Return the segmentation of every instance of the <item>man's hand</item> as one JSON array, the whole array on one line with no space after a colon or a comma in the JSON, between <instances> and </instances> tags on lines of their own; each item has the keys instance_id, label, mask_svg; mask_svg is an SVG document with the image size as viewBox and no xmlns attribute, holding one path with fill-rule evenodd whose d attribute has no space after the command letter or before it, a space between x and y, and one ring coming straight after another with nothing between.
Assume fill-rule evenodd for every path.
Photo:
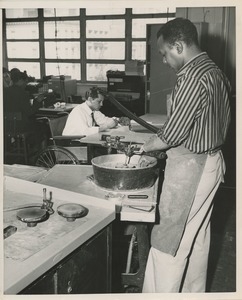
<instances>
[{"instance_id":1,"label":"man's hand","mask_svg":"<svg viewBox=\"0 0 242 300\"><path fill-rule=\"evenodd\" d=\"M112 117L112 118L114 121L115 122L115 126L112 127L112 128L117 126L119 122L119 118L115 117Z\"/></svg>"}]
</instances>

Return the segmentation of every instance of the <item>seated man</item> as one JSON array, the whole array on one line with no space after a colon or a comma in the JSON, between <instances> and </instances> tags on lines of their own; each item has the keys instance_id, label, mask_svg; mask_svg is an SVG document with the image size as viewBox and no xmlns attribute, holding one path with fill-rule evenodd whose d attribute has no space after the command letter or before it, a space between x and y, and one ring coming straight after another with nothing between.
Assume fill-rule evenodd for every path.
<instances>
[{"instance_id":1,"label":"seated man","mask_svg":"<svg viewBox=\"0 0 242 300\"><path fill-rule=\"evenodd\" d=\"M18 123L17 131L29 131L33 129L34 120L35 106L31 105L31 97L29 93L25 89L27 82L27 75L21 71L15 73L12 77L12 85L8 88L4 90L3 97L3 102L4 114L6 115L10 113L16 112L20 113L21 117L21 122Z\"/></svg>"},{"instance_id":2,"label":"seated man","mask_svg":"<svg viewBox=\"0 0 242 300\"><path fill-rule=\"evenodd\" d=\"M99 111L103 103L104 97L101 92L98 88L93 87L90 90L87 100L83 103L77 106L73 109L69 115L64 129L62 134L63 136L72 135L70 136L76 135L80 136L81 134L86 136L112 128L116 127L118 123L118 119L114 117L113 118L107 117Z\"/></svg>"},{"instance_id":3,"label":"seated man","mask_svg":"<svg viewBox=\"0 0 242 300\"><path fill-rule=\"evenodd\" d=\"M7 138L9 134L14 135L21 133L26 133L30 134L32 138L30 142L31 144L36 145L36 149L39 149L40 145L44 142L45 136L45 130L40 123L36 122L35 115L38 108L38 101L41 100L41 97L37 97L35 101L25 88L28 81L27 75L23 72L18 71L12 74L12 85L9 87L4 89L3 93L3 97L4 125L4 137Z\"/></svg>"}]
</instances>

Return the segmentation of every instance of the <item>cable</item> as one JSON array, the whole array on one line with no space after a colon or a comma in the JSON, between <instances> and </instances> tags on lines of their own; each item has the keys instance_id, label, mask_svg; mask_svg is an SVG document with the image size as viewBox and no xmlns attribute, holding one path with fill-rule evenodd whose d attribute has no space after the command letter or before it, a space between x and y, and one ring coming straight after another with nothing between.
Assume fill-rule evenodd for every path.
<instances>
[{"instance_id":1,"label":"cable","mask_svg":"<svg viewBox=\"0 0 242 300\"><path fill-rule=\"evenodd\" d=\"M57 21L56 8L54 8L55 24L55 37L56 49L56 53L57 65L58 73L60 80L60 93L61 99L62 101L66 101L66 95L65 86L65 82L64 84L65 79L64 75L61 75L60 71L59 58L58 54L57 37L57 31L58 33L57 25Z\"/></svg>"},{"instance_id":2,"label":"cable","mask_svg":"<svg viewBox=\"0 0 242 300\"><path fill-rule=\"evenodd\" d=\"M126 116L132 120L134 120L141 125L152 132L156 134L159 129L158 128L148 123L131 112L126 108L118 101L115 98L112 94L105 91L99 88L102 92L104 94L108 96L108 100L113 104L120 110L126 115L124 116Z\"/></svg>"},{"instance_id":3,"label":"cable","mask_svg":"<svg viewBox=\"0 0 242 300\"><path fill-rule=\"evenodd\" d=\"M55 40L56 50L55 48L56 52L57 66L58 71L58 75L60 76L60 72L59 59L58 54L57 39L57 34L58 30L57 27L57 23L56 16L57 18L56 12L56 8L54 8L54 12L55 22L54 20L55 24Z\"/></svg>"}]
</instances>

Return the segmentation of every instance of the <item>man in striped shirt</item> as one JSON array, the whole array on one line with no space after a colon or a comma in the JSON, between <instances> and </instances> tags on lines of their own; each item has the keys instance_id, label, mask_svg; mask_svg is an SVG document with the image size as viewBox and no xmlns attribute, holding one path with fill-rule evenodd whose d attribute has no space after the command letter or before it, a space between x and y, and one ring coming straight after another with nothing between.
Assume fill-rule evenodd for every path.
<instances>
[{"instance_id":1,"label":"man in striped shirt","mask_svg":"<svg viewBox=\"0 0 242 300\"><path fill-rule=\"evenodd\" d=\"M171 96L171 108L168 120L160 130L147 142L143 146L143 151L167 150L167 159L164 180L159 205L159 220L154 226L151 233L151 246L146 269L143 289L143 293L180 292L205 292L210 238L210 221L213 205L213 199L219 185L223 179L225 168L221 147L225 141L230 121L230 112L229 103L230 85L226 77L205 52L201 51L199 47L196 27L189 20L178 18L165 24L157 33L158 48L164 62L174 69L177 75L177 80Z\"/></svg>"}]
</instances>

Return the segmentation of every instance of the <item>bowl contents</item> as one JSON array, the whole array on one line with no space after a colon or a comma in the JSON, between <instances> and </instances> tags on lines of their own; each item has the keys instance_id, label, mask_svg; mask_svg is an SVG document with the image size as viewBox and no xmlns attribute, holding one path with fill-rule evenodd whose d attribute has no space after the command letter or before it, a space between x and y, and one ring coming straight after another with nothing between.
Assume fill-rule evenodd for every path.
<instances>
[{"instance_id":1,"label":"bowl contents","mask_svg":"<svg viewBox=\"0 0 242 300\"><path fill-rule=\"evenodd\" d=\"M117 168L124 168L128 169L141 168L145 168L149 166L153 165L157 162L148 160L146 158L141 156L139 160L138 161L134 163L127 163L125 158L125 162L106 162L102 163L102 167L114 169Z\"/></svg>"}]
</instances>

